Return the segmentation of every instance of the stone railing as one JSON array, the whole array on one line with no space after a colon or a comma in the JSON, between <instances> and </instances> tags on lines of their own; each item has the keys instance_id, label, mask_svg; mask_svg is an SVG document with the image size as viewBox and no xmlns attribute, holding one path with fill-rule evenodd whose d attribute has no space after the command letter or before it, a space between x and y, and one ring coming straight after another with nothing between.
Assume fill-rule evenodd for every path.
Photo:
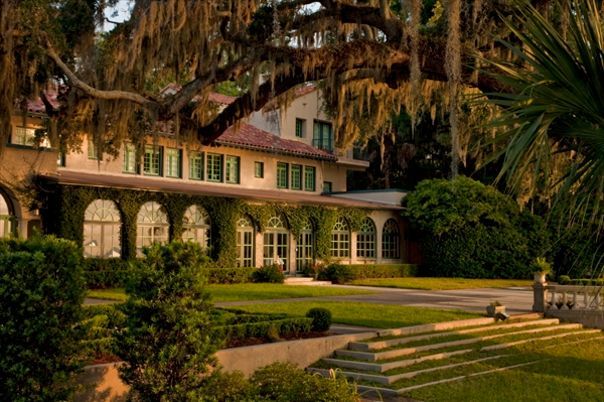
<instances>
[{"instance_id":1,"label":"stone railing","mask_svg":"<svg viewBox=\"0 0 604 402\"><path fill-rule=\"evenodd\" d=\"M545 309L591 310L604 310L604 290L602 286L584 286L550 285L545 285Z\"/></svg>"}]
</instances>

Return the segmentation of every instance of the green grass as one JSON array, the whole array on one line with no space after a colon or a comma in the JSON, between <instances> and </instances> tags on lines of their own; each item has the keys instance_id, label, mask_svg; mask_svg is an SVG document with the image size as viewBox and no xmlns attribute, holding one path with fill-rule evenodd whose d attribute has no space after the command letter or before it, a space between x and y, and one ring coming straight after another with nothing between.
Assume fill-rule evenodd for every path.
<instances>
[{"instance_id":1,"label":"green grass","mask_svg":"<svg viewBox=\"0 0 604 402\"><path fill-rule=\"evenodd\" d=\"M368 290L364 290L326 286L294 286L278 284L248 283L244 284L208 285L207 288L211 294L213 302L242 301L251 301L256 300L298 298L370 294L375 292ZM123 289L115 288L111 289L92 290L88 292L88 297L110 300L120 301L124 301L126 297Z\"/></svg>"},{"instance_id":2,"label":"green grass","mask_svg":"<svg viewBox=\"0 0 604 402\"><path fill-rule=\"evenodd\" d=\"M294 316L304 316L309 309L315 307L323 307L329 309L332 313L334 323L364 326L378 328L394 328L398 327L479 317L479 315L457 310L440 310L428 308L353 302L323 301L309 301L307 302L290 302L263 304L255 304L239 306L237 308L251 312L284 313Z\"/></svg>"},{"instance_id":3,"label":"green grass","mask_svg":"<svg viewBox=\"0 0 604 402\"><path fill-rule=\"evenodd\" d=\"M351 283L355 285L385 287L410 289L433 290L450 290L480 288L502 288L524 286L528 286L532 285L532 281L526 280L490 279L474 279L452 278L428 278L407 277L403 278L372 278L356 280Z\"/></svg>"},{"instance_id":4,"label":"green grass","mask_svg":"<svg viewBox=\"0 0 604 402\"><path fill-rule=\"evenodd\" d=\"M525 361L540 360L536 364L511 370L421 389L413 391L405 396L425 401L513 401L517 400L528 401L604 401L604 340L600 339L578 344L564 345L562 340L555 347L544 349L537 346L544 343L538 343L522 351L518 358ZM495 360L492 365L484 365L487 369L499 366L503 363ZM467 370L456 370L455 375L462 374ZM438 378L435 376L428 379Z\"/></svg>"}]
</instances>

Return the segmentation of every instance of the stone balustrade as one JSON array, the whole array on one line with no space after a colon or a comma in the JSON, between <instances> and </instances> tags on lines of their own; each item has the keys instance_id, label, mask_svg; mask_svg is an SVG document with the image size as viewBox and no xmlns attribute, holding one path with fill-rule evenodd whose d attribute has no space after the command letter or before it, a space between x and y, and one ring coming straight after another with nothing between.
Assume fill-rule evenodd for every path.
<instances>
[{"instance_id":1,"label":"stone balustrade","mask_svg":"<svg viewBox=\"0 0 604 402\"><path fill-rule=\"evenodd\" d=\"M578 286L556 285L544 285L545 294L544 297L545 304L544 306L545 310L551 309L586 310L604 310L604 287L600 286Z\"/></svg>"}]
</instances>

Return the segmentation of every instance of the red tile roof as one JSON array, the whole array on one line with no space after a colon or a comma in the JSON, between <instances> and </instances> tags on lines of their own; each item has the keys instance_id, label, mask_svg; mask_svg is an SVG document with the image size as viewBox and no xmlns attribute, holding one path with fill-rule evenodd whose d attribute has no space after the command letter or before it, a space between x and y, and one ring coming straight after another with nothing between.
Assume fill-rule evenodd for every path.
<instances>
[{"instance_id":1,"label":"red tile roof","mask_svg":"<svg viewBox=\"0 0 604 402\"><path fill-rule=\"evenodd\" d=\"M227 129L215 142L222 145L239 147L256 150L272 152L289 155L309 157L317 159L332 161L336 161L337 157L333 154L328 152L311 146L300 141L284 139L271 133L248 124L240 124L239 127L233 126Z\"/></svg>"},{"instance_id":2,"label":"red tile roof","mask_svg":"<svg viewBox=\"0 0 604 402\"><path fill-rule=\"evenodd\" d=\"M224 105L228 105L234 102L237 98L233 96L230 96L218 93L213 92L209 94L208 99L212 102L213 102Z\"/></svg>"},{"instance_id":3,"label":"red tile roof","mask_svg":"<svg viewBox=\"0 0 604 402\"><path fill-rule=\"evenodd\" d=\"M57 174L41 176L66 185L77 185L99 187L124 188L128 189L178 193L183 193L191 195L210 196L285 203L300 205L317 205L331 207L352 207L387 210L402 210L402 207L379 203L334 197L301 191L273 190L263 190L244 187L240 185L212 184L176 179L153 178L137 175L115 175L92 172L74 171L67 169L60 169Z\"/></svg>"}]
</instances>

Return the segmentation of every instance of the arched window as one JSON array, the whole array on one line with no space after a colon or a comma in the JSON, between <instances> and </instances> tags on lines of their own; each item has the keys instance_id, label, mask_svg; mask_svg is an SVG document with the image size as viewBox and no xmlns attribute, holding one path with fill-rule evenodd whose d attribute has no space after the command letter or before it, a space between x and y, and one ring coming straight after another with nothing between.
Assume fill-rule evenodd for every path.
<instances>
[{"instance_id":1,"label":"arched window","mask_svg":"<svg viewBox=\"0 0 604 402\"><path fill-rule=\"evenodd\" d=\"M12 204L8 198L0 191L0 238L5 238L10 237L15 235L16 229L16 218L12 208Z\"/></svg>"},{"instance_id":2,"label":"arched window","mask_svg":"<svg viewBox=\"0 0 604 402\"><path fill-rule=\"evenodd\" d=\"M310 268L314 261L314 235L313 231L312 226L308 221L298 235L296 251L296 271L301 273L305 269Z\"/></svg>"},{"instance_id":3,"label":"arched window","mask_svg":"<svg viewBox=\"0 0 604 402\"><path fill-rule=\"evenodd\" d=\"M142 255L142 248L155 243L164 243L168 242L168 235L169 225L167 213L163 207L158 202L147 202L141 206L137 216L137 239L136 243L137 249L137 255Z\"/></svg>"},{"instance_id":4,"label":"arched window","mask_svg":"<svg viewBox=\"0 0 604 402\"><path fill-rule=\"evenodd\" d=\"M332 230L331 255L333 257L339 258L346 257L350 257L350 232L348 224L344 218L340 217L336 222Z\"/></svg>"},{"instance_id":5,"label":"arched window","mask_svg":"<svg viewBox=\"0 0 604 402\"><path fill-rule=\"evenodd\" d=\"M382 241L382 258L387 259L400 259L400 234L399 227L395 219L389 219L385 224L383 228Z\"/></svg>"},{"instance_id":6,"label":"arched window","mask_svg":"<svg viewBox=\"0 0 604 402\"><path fill-rule=\"evenodd\" d=\"M237 258L237 267L250 267L254 266L254 244L255 232L253 224L246 216L238 220L236 226L236 236Z\"/></svg>"},{"instance_id":7,"label":"arched window","mask_svg":"<svg viewBox=\"0 0 604 402\"><path fill-rule=\"evenodd\" d=\"M289 236L289 232L280 217L274 216L267 223L264 235L264 259L263 263L265 266L275 264L280 265L284 271L288 270Z\"/></svg>"},{"instance_id":8,"label":"arched window","mask_svg":"<svg viewBox=\"0 0 604 402\"><path fill-rule=\"evenodd\" d=\"M205 209L197 205L191 205L185 212L183 219L183 232L182 237L183 241L192 241L198 243L203 249L209 247L211 231L210 218Z\"/></svg>"},{"instance_id":9,"label":"arched window","mask_svg":"<svg viewBox=\"0 0 604 402\"><path fill-rule=\"evenodd\" d=\"M376 259L376 227L372 219L367 216L363 221L361 225L360 229L357 234L357 258Z\"/></svg>"},{"instance_id":10,"label":"arched window","mask_svg":"<svg viewBox=\"0 0 604 402\"><path fill-rule=\"evenodd\" d=\"M96 199L90 203L84 213L83 236L84 257L99 257L104 258L117 257L121 257L121 244L120 239L121 219L120 214L116 205L112 200Z\"/></svg>"}]
</instances>

